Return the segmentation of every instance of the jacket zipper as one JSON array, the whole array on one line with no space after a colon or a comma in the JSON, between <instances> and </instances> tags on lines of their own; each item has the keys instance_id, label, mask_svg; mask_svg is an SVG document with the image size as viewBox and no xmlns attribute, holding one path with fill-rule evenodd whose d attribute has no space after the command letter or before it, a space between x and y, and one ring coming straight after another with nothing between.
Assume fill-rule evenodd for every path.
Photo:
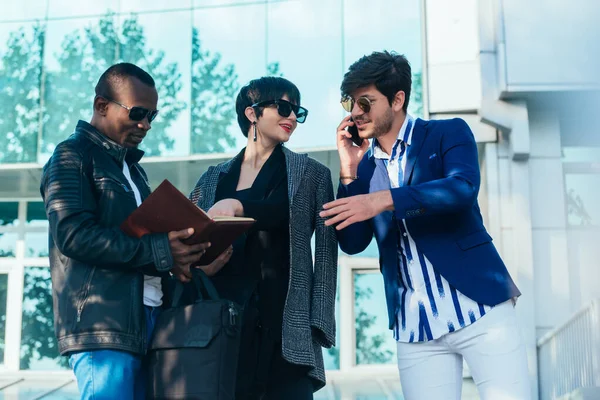
<instances>
[{"instance_id":1,"label":"jacket zipper","mask_svg":"<svg viewBox=\"0 0 600 400\"><path fill-rule=\"evenodd\" d=\"M233 303L231 301L229 304L229 315L230 321L229 321L231 326L234 327L237 325L237 321L238 313Z\"/></svg>"},{"instance_id":2,"label":"jacket zipper","mask_svg":"<svg viewBox=\"0 0 600 400\"><path fill-rule=\"evenodd\" d=\"M100 177L98 180L102 182L103 181L116 183L117 185L121 186L126 193L132 193L132 191L126 184L119 181L118 180L106 177Z\"/></svg>"},{"instance_id":3,"label":"jacket zipper","mask_svg":"<svg viewBox=\"0 0 600 400\"><path fill-rule=\"evenodd\" d=\"M84 290L81 301L78 307L77 314L77 323L81 322L81 317L83 309L86 303L89 292L90 286L93 276L96 267L92 267L92 269L87 280L85 285Z\"/></svg>"}]
</instances>

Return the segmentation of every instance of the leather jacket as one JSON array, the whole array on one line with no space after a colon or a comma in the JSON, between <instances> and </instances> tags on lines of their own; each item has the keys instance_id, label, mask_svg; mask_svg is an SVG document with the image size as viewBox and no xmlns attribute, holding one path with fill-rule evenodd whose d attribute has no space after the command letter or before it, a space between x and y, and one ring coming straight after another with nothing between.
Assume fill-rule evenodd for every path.
<instances>
[{"instance_id":1,"label":"leather jacket","mask_svg":"<svg viewBox=\"0 0 600 400\"><path fill-rule=\"evenodd\" d=\"M58 145L43 170L40 188L49 221L49 252L53 295L54 323L60 353L64 355L70 352L103 349L121 350L143 355L147 347L145 316L143 306L143 274L160 276L165 274L174 266L167 233L146 235L140 239L127 236L118 227L137 206L134 193L123 173L123 161L127 161L132 179L144 200L151 192L145 173L138 163L144 152L134 148L125 148L112 141L86 122L80 120L73 135Z\"/></svg>"}]
</instances>

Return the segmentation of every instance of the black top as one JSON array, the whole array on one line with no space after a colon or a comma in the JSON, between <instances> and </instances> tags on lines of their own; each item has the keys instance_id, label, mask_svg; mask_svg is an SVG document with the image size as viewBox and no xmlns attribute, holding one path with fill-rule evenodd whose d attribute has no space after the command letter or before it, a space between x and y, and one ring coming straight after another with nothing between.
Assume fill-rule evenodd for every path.
<instances>
[{"instance_id":1,"label":"black top","mask_svg":"<svg viewBox=\"0 0 600 400\"><path fill-rule=\"evenodd\" d=\"M280 338L284 306L287 294L289 281L289 207L286 165L285 158L281 146L277 146L258 174L252 186L248 189L237 191L244 149L227 174L222 175L217 186L215 202L228 198L238 199L243 205L245 216L253 218L257 221L251 229L234 243L234 252L229 262L212 279L222 297L234 300L241 304L249 304L258 308L260 322L262 326L274 330Z\"/></svg>"}]
</instances>

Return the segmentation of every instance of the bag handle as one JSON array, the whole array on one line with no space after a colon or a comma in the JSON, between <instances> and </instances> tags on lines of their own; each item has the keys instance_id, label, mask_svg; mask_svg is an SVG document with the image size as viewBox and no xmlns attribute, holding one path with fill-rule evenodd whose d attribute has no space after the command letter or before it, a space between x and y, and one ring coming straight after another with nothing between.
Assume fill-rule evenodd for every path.
<instances>
[{"instance_id":1,"label":"bag handle","mask_svg":"<svg viewBox=\"0 0 600 400\"><path fill-rule=\"evenodd\" d=\"M197 268L192 268L192 283L196 290L197 298L195 302L198 302L206 300L220 300L220 297L214 285L203 271ZM172 297L171 308L179 307L184 289L184 284L178 280L175 281L175 286ZM207 295L204 297L203 288Z\"/></svg>"},{"instance_id":2,"label":"bag handle","mask_svg":"<svg viewBox=\"0 0 600 400\"><path fill-rule=\"evenodd\" d=\"M192 268L192 281L196 289L198 297L197 301L206 300L220 300L220 297L214 285L204 271L198 268ZM204 299L202 292L202 287L206 292L209 298Z\"/></svg>"}]
</instances>

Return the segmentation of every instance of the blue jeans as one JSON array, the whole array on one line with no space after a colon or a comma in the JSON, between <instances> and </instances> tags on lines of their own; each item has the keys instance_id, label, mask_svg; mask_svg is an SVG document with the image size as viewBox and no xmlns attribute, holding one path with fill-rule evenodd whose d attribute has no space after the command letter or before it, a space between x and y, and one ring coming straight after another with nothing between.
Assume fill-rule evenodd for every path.
<instances>
[{"instance_id":1,"label":"blue jeans","mask_svg":"<svg viewBox=\"0 0 600 400\"><path fill-rule=\"evenodd\" d=\"M132 353L115 350L94 350L71 353L69 357L69 364L74 371L82 400L101 400L106 399L141 400L145 398L146 386L146 372L143 358ZM148 344L150 342L156 321L161 309L144 306Z\"/></svg>"}]
</instances>

